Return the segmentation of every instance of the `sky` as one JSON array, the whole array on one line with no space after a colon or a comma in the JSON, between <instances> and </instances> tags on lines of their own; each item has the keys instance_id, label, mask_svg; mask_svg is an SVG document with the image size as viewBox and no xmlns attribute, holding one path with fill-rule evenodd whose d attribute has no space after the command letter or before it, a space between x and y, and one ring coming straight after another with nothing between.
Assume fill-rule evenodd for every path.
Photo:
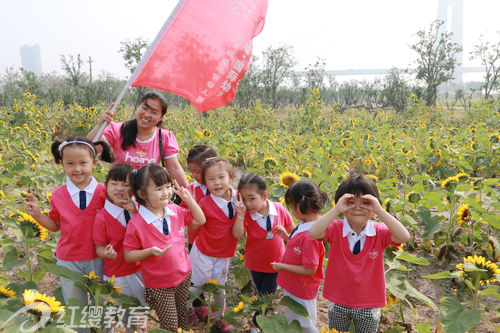
<instances>
[{"instance_id":1,"label":"sky","mask_svg":"<svg viewBox=\"0 0 500 333\"><path fill-rule=\"evenodd\" d=\"M416 32L425 28L437 17L438 0L269 0L266 22L262 33L255 38L253 54L259 55L269 46L291 45L297 62L295 69L300 71L318 59L324 59L327 69L373 69L397 67L410 68L416 56L409 46L417 41ZM129 74L119 53L120 42L141 37L152 41L176 5L178 0L88 0L84 1L68 0L0 0L0 76L5 73L6 67L21 67L19 47L40 44L43 73L53 72L62 73L61 55L81 55L86 61L90 55L93 61L93 73L109 72L125 80ZM491 42L499 42L500 20L500 0L463 0L464 11L463 24L464 66L480 66L479 61L469 61L469 54L481 35ZM84 68L88 73L88 63Z\"/></svg>"}]
</instances>

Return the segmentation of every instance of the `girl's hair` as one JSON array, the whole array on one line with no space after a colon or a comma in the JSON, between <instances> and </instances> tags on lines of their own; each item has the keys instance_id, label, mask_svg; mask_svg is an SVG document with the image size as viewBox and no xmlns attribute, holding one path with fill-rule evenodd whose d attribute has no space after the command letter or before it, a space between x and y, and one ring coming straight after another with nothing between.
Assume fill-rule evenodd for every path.
<instances>
[{"instance_id":1,"label":"girl's hair","mask_svg":"<svg viewBox=\"0 0 500 333\"><path fill-rule=\"evenodd\" d=\"M134 168L128 164L122 163L114 166L110 169L107 175L105 182L106 186L110 180L126 182L128 177Z\"/></svg>"},{"instance_id":2,"label":"girl's hair","mask_svg":"<svg viewBox=\"0 0 500 333\"><path fill-rule=\"evenodd\" d=\"M217 157L217 155L216 151L212 148L206 145L194 145L189 151L187 157L187 163L191 163L195 164L200 165L208 158L213 157Z\"/></svg>"},{"instance_id":3,"label":"girl's hair","mask_svg":"<svg viewBox=\"0 0 500 333\"><path fill-rule=\"evenodd\" d=\"M247 188L253 185L256 187L257 191L260 195L263 195L267 190L267 186L264 178L260 175L253 173L250 173L243 175L240 179L238 186L238 191L240 191L245 188Z\"/></svg>"},{"instance_id":4,"label":"girl's hair","mask_svg":"<svg viewBox=\"0 0 500 333\"><path fill-rule=\"evenodd\" d=\"M201 183L206 186L205 178L205 174L207 169L217 164L222 164L228 173L231 178L234 178L234 171L230 163L226 159L219 157L212 157L205 160L202 165L201 172Z\"/></svg>"},{"instance_id":5,"label":"girl's hair","mask_svg":"<svg viewBox=\"0 0 500 333\"><path fill-rule=\"evenodd\" d=\"M150 179L154 182L155 185L159 186L172 183L172 179L168 171L161 166L156 164L147 164L142 166L137 170L133 170L131 174L130 181L132 188L133 193L138 203L142 205L146 205L147 199L140 196L139 191L144 195L146 192L148 184Z\"/></svg>"},{"instance_id":6,"label":"girl's hair","mask_svg":"<svg viewBox=\"0 0 500 333\"><path fill-rule=\"evenodd\" d=\"M375 183L370 179L356 172L351 172L341 183L338 188L335 194L335 204L344 194L348 193L352 194L356 196L361 196L366 194L370 194L377 198L381 203L378 189Z\"/></svg>"},{"instance_id":7,"label":"girl's hair","mask_svg":"<svg viewBox=\"0 0 500 333\"><path fill-rule=\"evenodd\" d=\"M126 150L130 146L135 146L136 139L138 130L136 118L123 123L120 130L121 136L123 140L122 143L122 149ZM162 117L164 116L167 110L167 101L165 97L159 93L154 91L151 91L142 96L139 105L143 103L147 102L148 99L152 99L156 100L160 103L161 107ZM159 120L161 121L155 125L161 127L163 121Z\"/></svg>"},{"instance_id":8,"label":"girl's hair","mask_svg":"<svg viewBox=\"0 0 500 333\"><path fill-rule=\"evenodd\" d=\"M96 146L102 146L102 151L100 155L99 154L99 159L106 162L110 162L110 163L114 161L111 150L109 146L106 142L102 141L93 142L87 138L82 136L73 136L68 138L64 141L54 141L51 146L51 150L56 164L60 164L63 158L63 153L66 148L72 146L77 146L82 147L88 150L93 159L97 158Z\"/></svg>"},{"instance_id":9,"label":"girl's hair","mask_svg":"<svg viewBox=\"0 0 500 333\"><path fill-rule=\"evenodd\" d=\"M299 205L299 209L302 214L306 214L310 211L319 213L323 208L328 198L326 193L319 188L315 183L309 180L301 180L291 185L289 189L285 192L285 200L286 204L290 206L294 206Z\"/></svg>"}]
</instances>

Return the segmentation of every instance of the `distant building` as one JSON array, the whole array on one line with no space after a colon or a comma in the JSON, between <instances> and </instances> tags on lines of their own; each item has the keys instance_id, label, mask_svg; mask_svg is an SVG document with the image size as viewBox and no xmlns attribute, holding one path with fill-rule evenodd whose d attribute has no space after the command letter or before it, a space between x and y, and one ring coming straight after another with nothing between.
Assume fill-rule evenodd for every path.
<instances>
[{"instance_id":1,"label":"distant building","mask_svg":"<svg viewBox=\"0 0 500 333\"><path fill-rule=\"evenodd\" d=\"M463 47L463 0L438 0L438 11L437 18L445 22L444 26L442 26L442 32L447 32L452 33L451 42L456 43L461 47ZM460 85L463 85L463 75L464 71L463 64L463 55L460 51L455 57L458 63L455 69L453 83Z\"/></svg>"},{"instance_id":2,"label":"distant building","mask_svg":"<svg viewBox=\"0 0 500 333\"><path fill-rule=\"evenodd\" d=\"M21 60L22 68L27 71L31 71L37 75L41 75L42 73L41 57L40 52L40 48L38 44L31 46L23 45L20 49Z\"/></svg>"}]
</instances>

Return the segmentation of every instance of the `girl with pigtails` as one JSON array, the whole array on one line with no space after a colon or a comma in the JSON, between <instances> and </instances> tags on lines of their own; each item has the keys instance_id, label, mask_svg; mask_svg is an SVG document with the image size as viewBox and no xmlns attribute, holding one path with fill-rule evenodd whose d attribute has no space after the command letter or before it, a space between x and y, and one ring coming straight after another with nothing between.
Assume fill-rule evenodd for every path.
<instances>
[{"instance_id":1,"label":"girl with pigtails","mask_svg":"<svg viewBox=\"0 0 500 333\"><path fill-rule=\"evenodd\" d=\"M51 208L48 215L43 214L37 201L31 193L26 195L28 201L25 206L26 211L40 224L52 232L62 231L56 249L57 264L77 272L88 275L93 270L97 275L102 276L103 264L102 259L97 256L92 236L94 219L98 211L103 208L106 197L105 186L97 181L91 174L99 159L106 162L114 162L109 146L104 141L93 142L85 137L70 137L64 141L56 141L52 144L51 149L56 164L61 164L67 179L66 183L55 189L52 194L50 204ZM66 305L71 298L81 300L82 305L88 305L88 296L86 291L74 285L73 281L61 277L61 287ZM96 146L100 148L101 153L98 157Z\"/></svg>"}]
</instances>

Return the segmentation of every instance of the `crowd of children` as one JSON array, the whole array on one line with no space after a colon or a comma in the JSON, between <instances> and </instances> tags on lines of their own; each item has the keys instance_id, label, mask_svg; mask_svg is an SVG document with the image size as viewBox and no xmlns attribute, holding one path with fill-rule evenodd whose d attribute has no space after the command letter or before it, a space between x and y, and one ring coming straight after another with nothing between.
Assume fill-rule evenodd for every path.
<instances>
[{"instance_id":1,"label":"crowd of children","mask_svg":"<svg viewBox=\"0 0 500 333\"><path fill-rule=\"evenodd\" d=\"M246 234L245 262L258 295L276 294L278 284L285 294L304 306L310 316L301 316L284 306L283 312L288 321L298 320L304 332L317 332L316 300L320 285L324 279L323 295L329 301L328 314L330 328L348 332L352 320L357 332L376 332L380 316L380 308L386 305L383 256L385 247L408 242L409 234L402 224L381 207L378 189L370 179L353 172L345 178L335 193L335 207L321 216L328 195L310 180L300 180L289 187L285 195L285 201L291 213L281 204L269 201L265 178L251 172L240 177L237 189L233 188L234 170L226 159L217 156L215 150L204 145L195 146L188 152L187 165L194 181L188 188L179 187L165 168L155 164L142 165L137 171L127 164L114 165L109 171L104 184L98 183L91 173L99 158L107 163L113 160L106 142L92 142L84 137L72 137L62 142L53 142L52 150L56 163L61 163L68 181L53 191L49 216L43 214L33 195L28 193L25 208L40 224L52 231L62 231L56 250L57 264L84 274L93 271L107 280L112 279L128 294L156 311L162 328L173 331L179 328L188 329L189 324L212 317L220 332L235 329L223 319L226 308L225 290L221 288L214 295L215 311L211 314L203 303L202 285L211 279L224 286L239 239ZM68 279L60 278L65 303L72 298L78 298L85 306L88 302L87 293ZM331 243L326 271L323 275L324 242ZM180 206L170 202L173 192L183 200ZM252 320L251 331L259 331L256 312ZM371 220L376 214L382 223ZM190 300L189 292L199 297ZM299 223L294 225L291 214Z\"/></svg>"}]
</instances>

